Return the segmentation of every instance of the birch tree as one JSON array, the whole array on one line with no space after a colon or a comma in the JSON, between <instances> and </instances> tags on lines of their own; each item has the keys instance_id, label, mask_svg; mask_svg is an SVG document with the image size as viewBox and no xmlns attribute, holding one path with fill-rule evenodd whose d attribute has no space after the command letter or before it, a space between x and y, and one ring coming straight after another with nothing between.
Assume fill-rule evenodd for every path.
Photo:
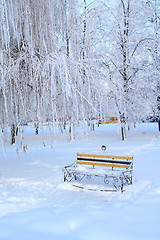
<instances>
[{"instance_id":1,"label":"birch tree","mask_svg":"<svg viewBox=\"0 0 160 240\"><path fill-rule=\"evenodd\" d=\"M152 0L150 1L145 1L144 4L145 7L145 11L148 16L148 27L149 27L154 40L150 47L149 48L150 53L151 51L152 60L153 58L152 69L153 67L152 77L155 81L155 83L157 86L157 90L155 93L155 94L157 97L157 106L155 106L154 111L156 113L159 115L158 128L160 132L160 80L159 82L160 74L160 1L158 0Z\"/></svg>"},{"instance_id":2,"label":"birch tree","mask_svg":"<svg viewBox=\"0 0 160 240\"><path fill-rule=\"evenodd\" d=\"M64 1L58 0L55 1L51 0L47 1L38 0L34 1L26 0L22 1L12 0L1 0L1 23L0 27L1 35L1 70L2 74L0 79L2 108L0 125L18 126L23 121L33 121L36 125L41 122L48 120L52 122L57 121L60 125L69 120L74 125L81 121L89 121L95 113L98 115L94 105L98 105L99 98L95 99L97 89L96 84L90 69L84 61L87 51L87 34L85 14L80 15L75 11L77 3L73 0ZM84 70L85 72L85 88L84 85ZM15 132L15 126L12 133ZM81 58L81 52L83 57Z\"/></svg>"},{"instance_id":3,"label":"birch tree","mask_svg":"<svg viewBox=\"0 0 160 240\"><path fill-rule=\"evenodd\" d=\"M127 124L128 126L138 120L137 115L140 117L139 109L141 109L141 114L146 115L146 110L142 103L144 102L142 95L139 94L139 90L143 88L140 84L143 83L140 79L147 79L148 69L151 64L150 54L148 48L153 40L152 35L147 31L147 16L143 9L142 3L140 0L138 3L132 0L118 0L113 3L109 1L103 3L103 10L105 13L103 16L103 24L107 30L102 32L103 37L106 41L105 50L103 48L103 64L109 69L110 73L107 78L112 88L111 94L114 95L111 99L115 99L115 104L121 123L122 140L125 140L125 129ZM145 84L146 90L145 88L146 95L148 91L150 84ZM104 22L104 15L109 20ZM152 91L152 96L154 96L154 91ZM149 100L146 101L151 105ZM148 95L145 99L149 99Z\"/></svg>"}]
</instances>

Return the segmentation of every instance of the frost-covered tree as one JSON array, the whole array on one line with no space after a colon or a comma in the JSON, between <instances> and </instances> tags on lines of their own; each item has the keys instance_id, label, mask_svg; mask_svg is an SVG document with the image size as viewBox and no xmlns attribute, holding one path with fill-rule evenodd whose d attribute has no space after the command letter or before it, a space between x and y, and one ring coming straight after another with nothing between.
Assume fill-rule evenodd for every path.
<instances>
[{"instance_id":1,"label":"frost-covered tree","mask_svg":"<svg viewBox=\"0 0 160 240\"><path fill-rule=\"evenodd\" d=\"M89 57L89 51L90 47L86 14L86 2L83 1L84 7L80 6L77 1L71 0L51 0L47 1L39 0L34 1L26 0L22 1L12 0L2 0L0 8L1 14L0 24L1 66L1 77L0 81L1 93L1 105L0 122L1 126L7 125L12 126L13 140L17 126L23 121L33 121L36 125L47 120L52 122L57 121L60 125L67 121L71 122L72 138L74 135L74 126L81 121L90 121L96 113L98 116L98 110L93 106L99 106L99 98L94 97L99 94L96 83L89 66L84 60ZM76 7L81 10L76 12Z\"/></svg>"},{"instance_id":2,"label":"frost-covered tree","mask_svg":"<svg viewBox=\"0 0 160 240\"><path fill-rule=\"evenodd\" d=\"M158 0L152 0L148 1L144 1L145 11L148 16L148 22L147 20L148 27L150 30L150 34L152 34L153 39L154 39L152 43L149 47L149 50L151 54L153 60L152 67L152 80L153 78L157 87L157 91L155 91L155 94L157 98L157 106L156 104L153 108L154 113L158 115L159 115L159 119L158 123L159 127L159 132L160 130L160 79L159 81L160 77L160 1Z\"/></svg>"},{"instance_id":3,"label":"frost-covered tree","mask_svg":"<svg viewBox=\"0 0 160 240\"><path fill-rule=\"evenodd\" d=\"M149 72L148 69L151 65L151 55L148 48L153 41L152 35L147 28L147 19L148 17L143 9L143 2L141 1L136 2L132 0L119 0L115 1L102 1L102 8L104 13L103 15L99 15L101 19L101 28L100 35L103 40L104 46L101 52L99 52L99 57L103 58L102 64L106 66L109 74L105 75L110 87L110 99L111 101L115 100L115 104L121 123L122 135L122 139L125 139L125 129L127 124L129 126L136 122L142 117L146 115L146 108L143 104L144 100L150 107L151 103L150 99L155 97L155 89L153 90L149 87L154 85L149 80L148 76ZM143 89L146 94L142 94L139 92ZM97 43L97 49L99 46ZM151 96L151 90L152 92L152 97Z\"/></svg>"}]
</instances>

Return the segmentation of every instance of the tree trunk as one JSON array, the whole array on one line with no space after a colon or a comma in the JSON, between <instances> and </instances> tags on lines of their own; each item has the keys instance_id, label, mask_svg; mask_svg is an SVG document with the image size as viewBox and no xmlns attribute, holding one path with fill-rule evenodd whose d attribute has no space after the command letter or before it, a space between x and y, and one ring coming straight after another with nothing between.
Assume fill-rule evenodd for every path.
<instances>
[{"instance_id":1,"label":"tree trunk","mask_svg":"<svg viewBox=\"0 0 160 240\"><path fill-rule=\"evenodd\" d=\"M16 128L16 137L18 134L18 130L19 130L17 126Z\"/></svg>"},{"instance_id":2,"label":"tree trunk","mask_svg":"<svg viewBox=\"0 0 160 240\"><path fill-rule=\"evenodd\" d=\"M38 135L38 131L39 125L38 123L35 123L35 129L36 135Z\"/></svg>"},{"instance_id":3,"label":"tree trunk","mask_svg":"<svg viewBox=\"0 0 160 240\"><path fill-rule=\"evenodd\" d=\"M158 123L158 128L160 132L160 118L159 116Z\"/></svg>"},{"instance_id":4,"label":"tree trunk","mask_svg":"<svg viewBox=\"0 0 160 240\"><path fill-rule=\"evenodd\" d=\"M68 33L66 33L66 38L67 52L67 57L69 57L70 53L69 39Z\"/></svg>"},{"instance_id":5,"label":"tree trunk","mask_svg":"<svg viewBox=\"0 0 160 240\"><path fill-rule=\"evenodd\" d=\"M11 144L14 144L15 143L16 131L15 124L12 124L11 129Z\"/></svg>"},{"instance_id":6,"label":"tree trunk","mask_svg":"<svg viewBox=\"0 0 160 240\"><path fill-rule=\"evenodd\" d=\"M95 123L91 122L91 131L94 131L95 127L94 129L94 124Z\"/></svg>"},{"instance_id":7,"label":"tree trunk","mask_svg":"<svg viewBox=\"0 0 160 240\"><path fill-rule=\"evenodd\" d=\"M122 124L121 127L121 132L122 136L121 134L122 138L122 141L124 141L126 137L125 128L124 124Z\"/></svg>"},{"instance_id":8,"label":"tree trunk","mask_svg":"<svg viewBox=\"0 0 160 240\"><path fill-rule=\"evenodd\" d=\"M86 0L84 0L84 10L85 18L83 22L83 54L82 52L83 56L83 59L85 59L85 55L86 41L86 30L87 26L86 19Z\"/></svg>"},{"instance_id":9,"label":"tree trunk","mask_svg":"<svg viewBox=\"0 0 160 240\"><path fill-rule=\"evenodd\" d=\"M75 140L75 127L73 122L71 122L70 129L70 138L71 142L73 140Z\"/></svg>"},{"instance_id":10,"label":"tree trunk","mask_svg":"<svg viewBox=\"0 0 160 240\"><path fill-rule=\"evenodd\" d=\"M125 117L124 113L120 115L121 127L121 131L122 141L124 141L126 137L125 126L126 122L125 121Z\"/></svg>"}]
</instances>

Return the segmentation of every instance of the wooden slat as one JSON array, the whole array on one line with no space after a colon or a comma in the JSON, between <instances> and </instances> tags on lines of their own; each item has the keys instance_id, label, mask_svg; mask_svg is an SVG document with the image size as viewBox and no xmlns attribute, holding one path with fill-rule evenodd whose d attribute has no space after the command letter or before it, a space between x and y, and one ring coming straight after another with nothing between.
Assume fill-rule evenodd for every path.
<instances>
[{"instance_id":1,"label":"wooden slat","mask_svg":"<svg viewBox=\"0 0 160 240\"><path fill-rule=\"evenodd\" d=\"M77 156L82 157L86 157L101 158L105 158L116 159L120 159L133 160L133 157L122 156L118 156L106 155L102 155L88 154L79 154L78 152Z\"/></svg>"},{"instance_id":2,"label":"wooden slat","mask_svg":"<svg viewBox=\"0 0 160 240\"><path fill-rule=\"evenodd\" d=\"M112 167L115 168L113 167L122 168L127 168L125 169L132 168L130 169L134 168L131 166L131 167L126 165L118 164L113 164L103 163L99 163L93 162L95 163L91 162L83 161L85 162L81 161L77 161L77 164L89 165L102 166Z\"/></svg>"}]
</instances>

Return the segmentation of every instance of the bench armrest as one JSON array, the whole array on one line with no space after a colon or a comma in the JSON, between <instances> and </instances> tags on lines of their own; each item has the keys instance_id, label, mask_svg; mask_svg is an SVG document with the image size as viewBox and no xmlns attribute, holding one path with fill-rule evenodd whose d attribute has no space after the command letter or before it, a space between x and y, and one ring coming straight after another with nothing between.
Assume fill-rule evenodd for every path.
<instances>
[{"instance_id":1,"label":"bench armrest","mask_svg":"<svg viewBox=\"0 0 160 240\"><path fill-rule=\"evenodd\" d=\"M70 165L65 166L62 170L63 172L67 170L67 168L72 167L72 166L75 167L76 166L76 162L75 162Z\"/></svg>"}]
</instances>

